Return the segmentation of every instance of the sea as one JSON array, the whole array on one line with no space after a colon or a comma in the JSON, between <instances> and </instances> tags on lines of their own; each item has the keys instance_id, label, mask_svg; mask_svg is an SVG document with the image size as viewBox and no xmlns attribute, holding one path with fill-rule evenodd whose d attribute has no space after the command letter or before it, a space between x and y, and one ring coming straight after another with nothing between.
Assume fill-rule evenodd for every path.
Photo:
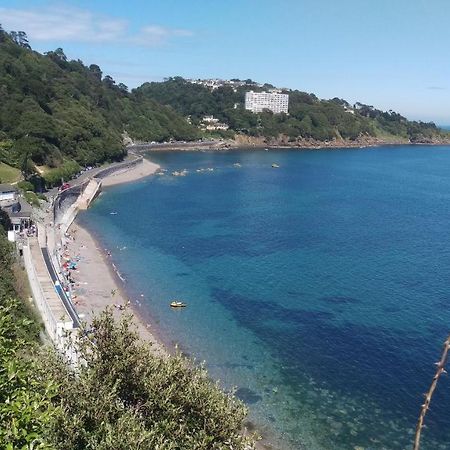
<instances>
[{"instance_id":1,"label":"sea","mask_svg":"<svg viewBox=\"0 0 450 450\"><path fill-rule=\"evenodd\" d=\"M410 145L360 149L306 150L232 150L224 152L156 152L146 155L166 172L134 183L107 188L91 208L77 218L112 255L112 259L125 280L125 288L140 313L168 346L175 347L200 363L204 361L211 377L227 390L235 389L236 395L249 406L249 421L265 438L264 443L276 449L339 450L410 449L424 393L428 390L445 340L450 331L450 147ZM422 439L422 450L450 450L450 378L444 374L433 397ZM185 302L187 307L176 311L168 306L175 299ZM185 176L172 176L171 172L185 170Z\"/></svg>"}]
</instances>

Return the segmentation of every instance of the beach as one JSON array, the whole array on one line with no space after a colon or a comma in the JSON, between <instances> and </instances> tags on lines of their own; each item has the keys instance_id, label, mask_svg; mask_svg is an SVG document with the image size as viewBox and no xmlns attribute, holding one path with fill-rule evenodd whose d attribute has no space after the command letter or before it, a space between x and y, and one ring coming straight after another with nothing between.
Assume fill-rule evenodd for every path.
<instances>
[{"instance_id":1,"label":"beach","mask_svg":"<svg viewBox=\"0 0 450 450\"><path fill-rule=\"evenodd\" d=\"M102 186L105 187L126 183L138 180L153 174L158 170L160 166L144 158L141 163L131 168L126 168L122 170L115 172L107 177L103 179Z\"/></svg>"},{"instance_id":2,"label":"beach","mask_svg":"<svg viewBox=\"0 0 450 450\"><path fill-rule=\"evenodd\" d=\"M76 265L70 272L70 277L73 282L72 287L73 303L81 319L89 324L93 317L99 314L108 307L112 308L115 317L119 318L123 314L133 313L133 321L141 338L151 343L153 350L161 356L167 353L163 346L152 331L149 323L142 320L136 312L139 300L129 298L124 291L124 282L112 261L110 251L101 247L88 231L79 225L75 220L69 228L66 234L66 246L62 263L70 261ZM139 165L116 172L103 179L102 186L106 187L135 181L154 174L160 166L145 159Z\"/></svg>"}]
</instances>

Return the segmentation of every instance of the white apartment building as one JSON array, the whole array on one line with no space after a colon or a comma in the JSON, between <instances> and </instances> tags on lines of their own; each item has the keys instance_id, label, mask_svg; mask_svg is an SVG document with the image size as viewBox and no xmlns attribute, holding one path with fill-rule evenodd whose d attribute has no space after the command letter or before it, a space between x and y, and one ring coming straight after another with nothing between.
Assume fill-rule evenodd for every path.
<instances>
[{"instance_id":1,"label":"white apartment building","mask_svg":"<svg viewBox=\"0 0 450 450\"><path fill-rule=\"evenodd\" d=\"M250 91L246 92L245 99L245 109L252 111L253 113L257 113L261 112L265 109L269 110L276 114L279 113L288 113L289 95L273 92L256 92Z\"/></svg>"}]
</instances>

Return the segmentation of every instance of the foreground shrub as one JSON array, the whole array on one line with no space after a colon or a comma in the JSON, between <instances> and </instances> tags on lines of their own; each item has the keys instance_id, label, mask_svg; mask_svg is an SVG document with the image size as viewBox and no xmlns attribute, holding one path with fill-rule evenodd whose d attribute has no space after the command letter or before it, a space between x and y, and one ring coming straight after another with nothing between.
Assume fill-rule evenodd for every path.
<instances>
[{"instance_id":1,"label":"foreground shrub","mask_svg":"<svg viewBox=\"0 0 450 450\"><path fill-rule=\"evenodd\" d=\"M80 355L86 362L75 372L53 354L45 365L45 373L60 386L58 401L60 412L52 424L49 439L57 448L72 449L186 449L244 449L248 440L241 433L246 411L242 403L230 394L223 393L218 386L210 381L204 368L195 368L185 359L179 356L163 358L154 355L148 344L140 342L136 333L130 324L130 317L115 324L111 311L107 310L92 323L93 333L82 341Z\"/></svg>"},{"instance_id":2,"label":"foreground shrub","mask_svg":"<svg viewBox=\"0 0 450 450\"><path fill-rule=\"evenodd\" d=\"M33 335L34 326L31 320L24 317L22 304L18 300L4 299L0 305L0 448L9 450L18 449L49 449L53 448L44 437L45 431L53 419L55 412L52 400L56 394L57 386L53 380L44 380L39 377L36 364L30 357L35 344L29 337Z\"/></svg>"}]
</instances>

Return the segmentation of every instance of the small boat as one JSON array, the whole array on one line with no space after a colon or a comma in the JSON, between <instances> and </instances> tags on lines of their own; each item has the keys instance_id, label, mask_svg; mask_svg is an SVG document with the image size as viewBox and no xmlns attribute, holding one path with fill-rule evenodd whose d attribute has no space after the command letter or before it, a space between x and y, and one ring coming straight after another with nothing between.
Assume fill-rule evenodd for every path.
<instances>
[{"instance_id":1,"label":"small boat","mask_svg":"<svg viewBox=\"0 0 450 450\"><path fill-rule=\"evenodd\" d=\"M237 168L238 168L242 167L240 163L234 163L233 166Z\"/></svg>"},{"instance_id":2,"label":"small boat","mask_svg":"<svg viewBox=\"0 0 450 450\"><path fill-rule=\"evenodd\" d=\"M113 211L114 212L110 212L110 215L117 215L117 212Z\"/></svg>"},{"instance_id":3,"label":"small boat","mask_svg":"<svg viewBox=\"0 0 450 450\"><path fill-rule=\"evenodd\" d=\"M170 307L175 308L186 307L187 305L186 303L179 301L173 301L170 303Z\"/></svg>"},{"instance_id":4,"label":"small boat","mask_svg":"<svg viewBox=\"0 0 450 450\"><path fill-rule=\"evenodd\" d=\"M181 170L183 171L174 171L171 173L173 177L174 176L186 176L188 172L186 169Z\"/></svg>"},{"instance_id":5,"label":"small boat","mask_svg":"<svg viewBox=\"0 0 450 450\"><path fill-rule=\"evenodd\" d=\"M272 164L272 168L279 168L280 166L278 164L274 163Z\"/></svg>"}]
</instances>

